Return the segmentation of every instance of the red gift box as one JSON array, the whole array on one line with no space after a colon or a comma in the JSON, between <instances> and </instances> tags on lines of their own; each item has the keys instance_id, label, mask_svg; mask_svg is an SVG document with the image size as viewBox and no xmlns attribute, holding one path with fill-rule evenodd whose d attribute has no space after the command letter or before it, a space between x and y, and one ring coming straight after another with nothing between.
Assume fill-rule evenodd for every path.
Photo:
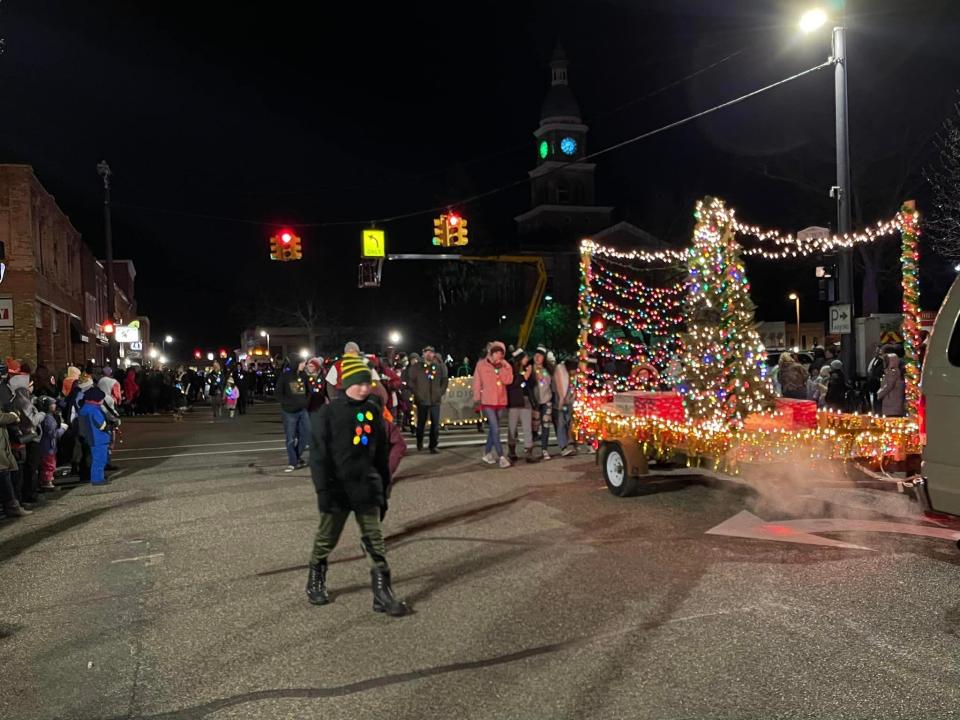
<instances>
[{"instance_id":1,"label":"red gift box","mask_svg":"<svg viewBox=\"0 0 960 720\"><path fill-rule=\"evenodd\" d=\"M776 398L775 411L782 414L792 425L796 429L814 429L818 428L817 413L817 405L816 401L788 398Z\"/></svg>"},{"instance_id":2,"label":"red gift box","mask_svg":"<svg viewBox=\"0 0 960 720\"><path fill-rule=\"evenodd\" d=\"M685 414L681 396L675 392L644 392L632 393L634 402L634 415L641 417L656 417L675 422L685 422Z\"/></svg>"}]
</instances>

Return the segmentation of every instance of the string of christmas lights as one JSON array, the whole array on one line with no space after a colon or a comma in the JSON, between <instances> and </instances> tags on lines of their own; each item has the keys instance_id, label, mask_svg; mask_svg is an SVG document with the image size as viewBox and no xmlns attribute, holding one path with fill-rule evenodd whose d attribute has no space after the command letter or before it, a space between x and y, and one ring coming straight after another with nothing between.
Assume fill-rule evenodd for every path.
<instances>
[{"instance_id":1,"label":"string of christmas lights","mask_svg":"<svg viewBox=\"0 0 960 720\"><path fill-rule=\"evenodd\" d=\"M718 198L708 198L697 203L693 246L690 251L685 314L687 331L683 338L684 349L681 358L683 380L676 386L683 399L688 417L740 427L748 414L764 411L772 405L774 392L766 373L766 352L755 327L754 306L749 296L750 287L740 255L741 250L734 237L732 217Z\"/></svg>"},{"instance_id":2,"label":"string of christmas lights","mask_svg":"<svg viewBox=\"0 0 960 720\"><path fill-rule=\"evenodd\" d=\"M914 417L918 415L920 398L920 372L919 353L921 348L920 329L919 285L919 259L918 240L920 233L919 228L919 215L912 201L902 205L898 218L902 231L902 287L903 291L902 306L902 327L904 342L904 374L907 414Z\"/></svg>"}]
</instances>

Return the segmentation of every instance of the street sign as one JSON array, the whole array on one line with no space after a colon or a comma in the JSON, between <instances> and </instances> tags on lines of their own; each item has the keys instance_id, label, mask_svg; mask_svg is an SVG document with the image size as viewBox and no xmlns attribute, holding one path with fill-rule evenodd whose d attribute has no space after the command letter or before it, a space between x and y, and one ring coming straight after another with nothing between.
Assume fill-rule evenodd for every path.
<instances>
[{"instance_id":1,"label":"street sign","mask_svg":"<svg viewBox=\"0 0 960 720\"><path fill-rule=\"evenodd\" d=\"M130 343L130 350L133 352L137 352L142 351L142 343L138 341Z\"/></svg>"},{"instance_id":2,"label":"street sign","mask_svg":"<svg viewBox=\"0 0 960 720\"><path fill-rule=\"evenodd\" d=\"M385 231L380 229L364 229L362 233L362 258L376 258L380 259L385 258L386 254L385 249Z\"/></svg>"},{"instance_id":3,"label":"street sign","mask_svg":"<svg viewBox=\"0 0 960 720\"><path fill-rule=\"evenodd\" d=\"M850 334L852 329L852 309L850 304L838 304L830 307L830 315L829 330L830 334Z\"/></svg>"},{"instance_id":4,"label":"street sign","mask_svg":"<svg viewBox=\"0 0 960 720\"><path fill-rule=\"evenodd\" d=\"M14 328L13 303L13 298L0 298L0 328Z\"/></svg>"},{"instance_id":5,"label":"street sign","mask_svg":"<svg viewBox=\"0 0 960 720\"><path fill-rule=\"evenodd\" d=\"M115 330L116 341L119 343L130 343L140 341L140 331L138 327L134 327L127 325L116 325Z\"/></svg>"}]
</instances>

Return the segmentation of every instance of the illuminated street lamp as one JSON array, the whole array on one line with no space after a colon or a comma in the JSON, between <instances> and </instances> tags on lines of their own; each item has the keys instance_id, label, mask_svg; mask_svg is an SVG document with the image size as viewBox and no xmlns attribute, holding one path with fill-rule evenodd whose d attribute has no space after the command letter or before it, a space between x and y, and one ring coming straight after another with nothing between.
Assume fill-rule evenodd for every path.
<instances>
[{"instance_id":1,"label":"illuminated street lamp","mask_svg":"<svg viewBox=\"0 0 960 720\"><path fill-rule=\"evenodd\" d=\"M835 68L835 125L836 147L836 184L830 189L830 195L837 200L837 229L840 236L851 232L851 177L849 163L849 145L846 36L845 27L837 23L832 30L832 53L830 58ZM846 247L838 252L838 303L849 304L853 310L854 280L852 249ZM829 19L827 13L821 9L812 9L803 14L798 27L805 33L812 33L825 25ZM855 334L845 332L841 337L841 359L845 367L856 368Z\"/></svg>"},{"instance_id":2,"label":"illuminated street lamp","mask_svg":"<svg viewBox=\"0 0 960 720\"><path fill-rule=\"evenodd\" d=\"M270 337L269 333L265 330L261 330L259 336L266 339L266 354L269 358L271 356L270 349Z\"/></svg>"},{"instance_id":3,"label":"illuminated street lamp","mask_svg":"<svg viewBox=\"0 0 960 720\"><path fill-rule=\"evenodd\" d=\"M163 352L165 353L166 349L166 344L168 343L172 343L174 342L174 338L170 335L168 334L163 338L162 345Z\"/></svg>"},{"instance_id":4,"label":"illuminated street lamp","mask_svg":"<svg viewBox=\"0 0 960 720\"><path fill-rule=\"evenodd\" d=\"M795 344L799 349L800 343L800 300L797 293L789 293L788 299L795 301L796 319L796 331Z\"/></svg>"},{"instance_id":5,"label":"illuminated street lamp","mask_svg":"<svg viewBox=\"0 0 960 720\"><path fill-rule=\"evenodd\" d=\"M391 344L396 345L400 343L402 339L401 334L395 330L390 332L388 338Z\"/></svg>"},{"instance_id":6,"label":"illuminated street lamp","mask_svg":"<svg viewBox=\"0 0 960 720\"><path fill-rule=\"evenodd\" d=\"M152 347L149 351L148 354L151 359L155 359L157 358L159 354L156 348Z\"/></svg>"},{"instance_id":7,"label":"illuminated street lamp","mask_svg":"<svg viewBox=\"0 0 960 720\"><path fill-rule=\"evenodd\" d=\"M820 8L815 8L805 12L801 17L799 24L801 31L805 33L810 33L815 31L821 27L826 23L828 18L826 12Z\"/></svg>"},{"instance_id":8,"label":"illuminated street lamp","mask_svg":"<svg viewBox=\"0 0 960 720\"><path fill-rule=\"evenodd\" d=\"M208 361L213 361L215 357L213 352L208 352L206 357Z\"/></svg>"},{"instance_id":9,"label":"illuminated street lamp","mask_svg":"<svg viewBox=\"0 0 960 720\"><path fill-rule=\"evenodd\" d=\"M304 348L302 349L301 349L299 354L301 359L307 360L310 356L310 352L308 349Z\"/></svg>"}]
</instances>

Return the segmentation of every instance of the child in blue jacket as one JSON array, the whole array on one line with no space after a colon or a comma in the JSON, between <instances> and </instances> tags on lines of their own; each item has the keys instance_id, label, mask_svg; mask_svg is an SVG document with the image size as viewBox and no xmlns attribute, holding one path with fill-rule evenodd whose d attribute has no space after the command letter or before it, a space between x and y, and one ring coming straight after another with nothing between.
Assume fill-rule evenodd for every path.
<instances>
[{"instance_id":1,"label":"child in blue jacket","mask_svg":"<svg viewBox=\"0 0 960 720\"><path fill-rule=\"evenodd\" d=\"M90 449L92 459L90 475L92 485L101 485L107 482L104 475L105 467L108 461L108 450L111 436L107 428L107 422L102 409L102 403L105 397L104 392L95 386L85 391L83 405L78 414L80 436Z\"/></svg>"}]
</instances>

